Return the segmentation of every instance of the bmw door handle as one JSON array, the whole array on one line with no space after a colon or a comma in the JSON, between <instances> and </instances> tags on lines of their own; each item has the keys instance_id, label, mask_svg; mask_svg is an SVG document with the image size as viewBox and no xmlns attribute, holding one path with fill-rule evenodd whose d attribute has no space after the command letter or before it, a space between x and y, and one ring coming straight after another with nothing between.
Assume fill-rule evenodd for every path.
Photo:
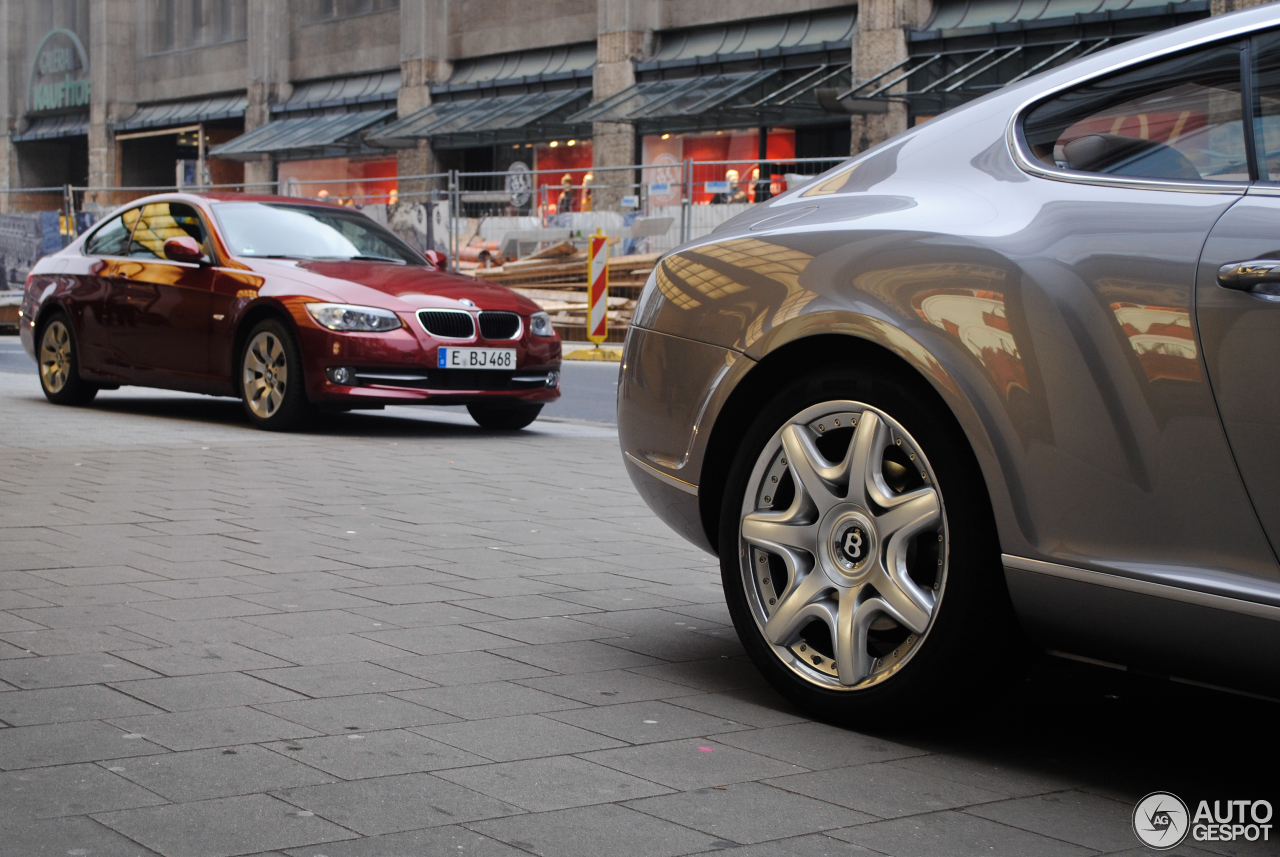
<instances>
[{"instance_id":1,"label":"bmw door handle","mask_svg":"<svg viewBox=\"0 0 1280 857\"><path fill-rule=\"evenodd\" d=\"M1225 288L1262 295L1280 296L1280 259L1261 259L1226 264L1218 270L1217 280L1219 285Z\"/></svg>"}]
</instances>

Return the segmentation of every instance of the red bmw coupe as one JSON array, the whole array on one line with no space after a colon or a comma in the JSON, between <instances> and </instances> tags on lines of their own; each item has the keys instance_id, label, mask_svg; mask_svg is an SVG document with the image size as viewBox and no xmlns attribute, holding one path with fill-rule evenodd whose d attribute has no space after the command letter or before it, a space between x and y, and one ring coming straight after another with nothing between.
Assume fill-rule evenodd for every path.
<instances>
[{"instance_id":1,"label":"red bmw coupe","mask_svg":"<svg viewBox=\"0 0 1280 857\"><path fill-rule=\"evenodd\" d=\"M450 274L365 215L344 208L280 197L233 194L168 194L144 198L108 218L61 251L41 259L27 279L20 329L25 348L37 363L46 398L57 404L88 404L99 390L138 385L241 398L250 421L263 429L286 430L299 427L315 409L375 409L390 404L463 404L484 428L519 429L533 422L544 404L559 397L561 344L547 314L531 301L500 286Z\"/></svg>"}]
</instances>

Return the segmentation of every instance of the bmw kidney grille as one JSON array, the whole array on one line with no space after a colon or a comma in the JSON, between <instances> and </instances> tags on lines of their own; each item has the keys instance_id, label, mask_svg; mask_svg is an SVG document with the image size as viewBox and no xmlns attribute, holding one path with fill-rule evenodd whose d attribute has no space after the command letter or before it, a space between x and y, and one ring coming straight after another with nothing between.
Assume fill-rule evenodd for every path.
<instances>
[{"instance_id":1,"label":"bmw kidney grille","mask_svg":"<svg viewBox=\"0 0 1280 857\"><path fill-rule=\"evenodd\" d=\"M475 333L473 317L469 312L457 310L421 310L418 314L419 320L426 332L436 337L454 339L471 339Z\"/></svg>"},{"instance_id":2,"label":"bmw kidney grille","mask_svg":"<svg viewBox=\"0 0 1280 857\"><path fill-rule=\"evenodd\" d=\"M519 315L515 313L502 311L482 311L479 315L479 321L481 334L485 340L507 340L516 338L520 334L521 324Z\"/></svg>"}]
</instances>

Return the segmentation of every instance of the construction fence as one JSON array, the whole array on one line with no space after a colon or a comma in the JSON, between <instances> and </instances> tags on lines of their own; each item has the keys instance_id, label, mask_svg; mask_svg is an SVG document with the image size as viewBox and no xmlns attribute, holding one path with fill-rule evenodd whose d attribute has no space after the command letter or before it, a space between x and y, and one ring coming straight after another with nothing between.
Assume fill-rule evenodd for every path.
<instances>
[{"instance_id":1,"label":"construction fence","mask_svg":"<svg viewBox=\"0 0 1280 857\"><path fill-rule=\"evenodd\" d=\"M0 191L0 264L9 290L18 289L35 259L64 245L112 211L146 195L177 190L277 195L323 201L359 210L421 251L443 252L455 272L508 286L542 305L567 341L585 341L588 238L599 230L609 237L609 339L621 342L643 285L662 254L683 243L708 235L719 225L839 164L842 159L794 159L784 162L672 161L663 163L583 170L532 171L519 164L505 172L457 172L372 179L295 180L260 184L189 187L90 187L34 188Z\"/></svg>"}]
</instances>

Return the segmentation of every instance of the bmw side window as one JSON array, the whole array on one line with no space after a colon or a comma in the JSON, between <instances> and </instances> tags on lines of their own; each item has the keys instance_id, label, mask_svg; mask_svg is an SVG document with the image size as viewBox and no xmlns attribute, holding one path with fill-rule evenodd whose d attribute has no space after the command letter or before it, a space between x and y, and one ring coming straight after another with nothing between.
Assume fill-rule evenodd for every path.
<instances>
[{"instance_id":1,"label":"bmw side window","mask_svg":"<svg viewBox=\"0 0 1280 857\"><path fill-rule=\"evenodd\" d=\"M137 209L113 218L93 233L84 246L84 252L89 255L102 256L126 256L133 224L137 217ZM128 223L124 220L127 215L132 215Z\"/></svg>"},{"instance_id":2,"label":"bmw side window","mask_svg":"<svg viewBox=\"0 0 1280 857\"><path fill-rule=\"evenodd\" d=\"M193 237L208 257L209 251L204 229L199 216L191 206L181 203L152 203L143 207L137 226L132 233L128 256L157 259L165 259L163 247L165 241L174 237Z\"/></svg>"},{"instance_id":3,"label":"bmw side window","mask_svg":"<svg viewBox=\"0 0 1280 857\"><path fill-rule=\"evenodd\" d=\"M1280 31L1254 37L1251 45L1254 137L1259 161L1259 181L1280 182Z\"/></svg>"},{"instance_id":4,"label":"bmw side window","mask_svg":"<svg viewBox=\"0 0 1280 857\"><path fill-rule=\"evenodd\" d=\"M1126 177L1194 181L1249 182L1250 173L1244 135L1241 86L1241 44L1235 43L1184 54L1085 83L1031 109L1023 122L1023 134L1034 156L1051 168Z\"/></svg>"}]
</instances>

